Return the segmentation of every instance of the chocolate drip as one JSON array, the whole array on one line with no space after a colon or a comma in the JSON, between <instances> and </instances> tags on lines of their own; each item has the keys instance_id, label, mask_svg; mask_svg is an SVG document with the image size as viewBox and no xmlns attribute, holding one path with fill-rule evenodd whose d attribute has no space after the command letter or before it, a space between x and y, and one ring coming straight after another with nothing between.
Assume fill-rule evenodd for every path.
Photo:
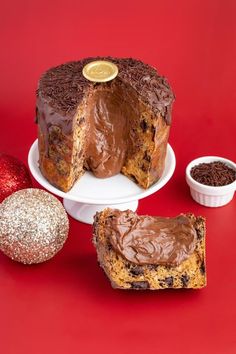
<instances>
[{"instance_id":1,"label":"chocolate drip","mask_svg":"<svg viewBox=\"0 0 236 354\"><path fill-rule=\"evenodd\" d=\"M171 218L154 217L146 216L138 216L131 211L122 212L116 209L106 221L105 233L107 238L108 237L113 248L118 251L121 255L129 261L138 265L151 264L177 266L189 257L195 249L197 237L196 232L189 218L183 215Z\"/></svg>"}]
</instances>

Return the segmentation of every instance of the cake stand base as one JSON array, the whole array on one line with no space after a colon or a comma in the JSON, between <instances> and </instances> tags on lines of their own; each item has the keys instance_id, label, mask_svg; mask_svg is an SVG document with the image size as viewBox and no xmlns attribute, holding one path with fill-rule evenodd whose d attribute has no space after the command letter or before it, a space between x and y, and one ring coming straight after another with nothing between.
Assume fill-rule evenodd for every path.
<instances>
[{"instance_id":1,"label":"cake stand base","mask_svg":"<svg viewBox=\"0 0 236 354\"><path fill-rule=\"evenodd\" d=\"M84 223L91 224L93 224L94 219L94 215L98 212L102 211L106 208L111 208L118 209L123 211L128 209L134 211L136 211L138 206L138 201L134 201L125 203L115 204L90 204L82 203L70 200L64 198L63 201L64 206L68 214L74 218L75 219Z\"/></svg>"}]
</instances>

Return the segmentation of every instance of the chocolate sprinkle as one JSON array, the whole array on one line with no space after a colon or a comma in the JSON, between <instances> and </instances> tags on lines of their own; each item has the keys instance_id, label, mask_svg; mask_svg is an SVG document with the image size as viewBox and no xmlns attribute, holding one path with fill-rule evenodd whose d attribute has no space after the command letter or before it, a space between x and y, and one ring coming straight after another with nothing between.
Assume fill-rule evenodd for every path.
<instances>
[{"instance_id":1,"label":"chocolate sprinkle","mask_svg":"<svg viewBox=\"0 0 236 354\"><path fill-rule=\"evenodd\" d=\"M191 169L190 174L193 179L202 184L212 186L222 186L227 185L234 182L236 179L236 171L231 168L224 163L220 161L213 161L215 162L207 163L202 163L195 166Z\"/></svg>"},{"instance_id":2,"label":"chocolate sprinkle","mask_svg":"<svg viewBox=\"0 0 236 354\"><path fill-rule=\"evenodd\" d=\"M118 66L119 72L118 77L112 81L120 80L127 84L138 93L143 101L151 107L155 114L161 114L169 126L171 122L171 109L174 99L174 95L166 79L158 74L156 70L150 66L138 60L130 58L94 57L63 64L50 69L43 74L39 82L37 95L40 96L55 109L69 116L73 116L79 104L88 90L99 83L95 84L85 79L82 73L83 66L94 60L108 60L113 62ZM109 85L110 83L103 84L101 85Z\"/></svg>"},{"instance_id":3,"label":"chocolate sprinkle","mask_svg":"<svg viewBox=\"0 0 236 354\"><path fill-rule=\"evenodd\" d=\"M203 261L200 266L200 271L203 276L205 273L205 264Z\"/></svg>"}]
</instances>

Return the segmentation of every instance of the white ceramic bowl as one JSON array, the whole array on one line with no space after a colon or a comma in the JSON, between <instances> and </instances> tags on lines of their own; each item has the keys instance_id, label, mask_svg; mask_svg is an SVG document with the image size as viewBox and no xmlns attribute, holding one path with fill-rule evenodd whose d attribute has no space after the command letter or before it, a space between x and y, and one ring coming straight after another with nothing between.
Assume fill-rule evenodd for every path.
<instances>
[{"instance_id":1,"label":"white ceramic bowl","mask_svg":"<svg viewBox=\"0 0 236 354\"><path fill-rule=\"evenodd\" d=\"M215 161L220 161L226 164L231 168L236 169L236 164L230 160L216 156L204 156L191 161L188 165L186 169L186 181L190 188L190 192L193 199L200 204L205 206L212 207L219 207L225 205L230 202L233 198L236 187L236 181L230 184L223 186L210 186L202 184L193 179L190 174L191 168L201 163L209 163Z\"/></svg>"}]
</instances>

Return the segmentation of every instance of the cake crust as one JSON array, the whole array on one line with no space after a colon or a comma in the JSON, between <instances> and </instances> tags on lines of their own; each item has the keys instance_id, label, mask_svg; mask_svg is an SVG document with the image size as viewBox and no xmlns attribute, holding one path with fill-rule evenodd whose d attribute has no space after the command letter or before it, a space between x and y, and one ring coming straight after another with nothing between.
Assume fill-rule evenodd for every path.
<instances>
[{"instance_id":1,"label":"cake crust","mask_svg":"<svg viewBox=\"0 0 236 354\"><path fill-rule=\"evenodd\" d=\"M153 290L171 288L175 289L182 288L189 288L198 289L206 286L206 272L205 249L205 234L206 230L204 217L199 216L197 217L192 214L181 214L192 224L196 234L196 244L193 253L179 264L174 266L159 264L136 264L128 260L113 247L106 232L108 219L116 216L116 211L112 209L107 209L95 215L93 227L93 242L97 252L98 262L110 280L113 288L142 290L147 289Z\"/></svg>"}]
</instances>

